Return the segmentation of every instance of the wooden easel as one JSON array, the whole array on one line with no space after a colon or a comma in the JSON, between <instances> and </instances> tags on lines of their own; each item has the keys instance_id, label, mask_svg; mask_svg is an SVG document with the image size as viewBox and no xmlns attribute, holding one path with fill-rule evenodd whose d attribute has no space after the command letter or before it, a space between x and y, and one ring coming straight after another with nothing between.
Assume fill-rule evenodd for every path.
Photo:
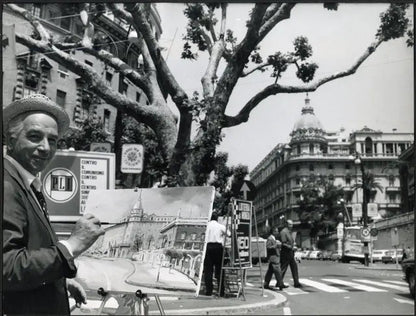
<instances>
[{"instance_id":1,"label":"wooden easel","mask_svg":"<svg viewBox=\"0 0 416 316\"><path fill-rule=\"evenodd\" d=\"M245 288L246 272L249 267L243 267L241 263L240 252L239 245L237 241L236 229L237 229L234 216L236 210L235 208L236 204L233 199L229 205L229 209L227 214L226 225L228 231L230 216L232 220L231 225L231 250L227 257L224 255L226 254L227 236L224 236L224 245L222 259L222 268L219 283L221 285L224 278L224 293L226 289L230 293L235 293L238 299L241 295L245 301ZM229 259L228 261L228 265L225 265L225 259ZM238 260L233 260L236 253ZM238 262L237 266L234 265L234 261Z\"/></svg>"}]
</instances>

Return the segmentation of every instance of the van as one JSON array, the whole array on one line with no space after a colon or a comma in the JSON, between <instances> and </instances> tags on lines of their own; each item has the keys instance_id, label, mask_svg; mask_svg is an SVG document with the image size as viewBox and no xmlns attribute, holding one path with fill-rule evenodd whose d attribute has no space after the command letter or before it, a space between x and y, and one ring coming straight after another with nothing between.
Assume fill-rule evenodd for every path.
<instances>
[{"instance_id":1,"label":"van","mask_svg":"<svg viewBox=\"0 0 416 316\"><path fill-rule=\"evenodd\" d=\"M382 261L382 257L386 255L389 250L387 249L383 249L385 250L373 250L372 253L372 262L380 262Z\"/></svg>"}]
</instances>

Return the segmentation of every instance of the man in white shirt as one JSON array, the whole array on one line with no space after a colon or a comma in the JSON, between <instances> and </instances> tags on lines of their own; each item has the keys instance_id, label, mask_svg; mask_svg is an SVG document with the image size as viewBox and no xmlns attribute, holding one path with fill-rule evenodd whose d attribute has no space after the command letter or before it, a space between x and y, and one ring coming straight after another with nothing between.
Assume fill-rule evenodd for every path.
<instances>
[{"instance_id":1,"label":"man in white shirt","mask_svg":"<svg viewBox=\"0 0 416 316\"><path fill-rule=\"evenodd\" d=\"M69 127L69 118L66 112L44 95L33 95L13 102L3 109L3 126L7 147L7 154L4 158L3 247L3 313L8 314L49 314L70 315L67 289L78 303L85 302L86 297L85 292L79 284L69 279L75 277L77 270L73 260L91 246L100 235L104 234L100 221L91 214L87 214L78 221L69 239L65 241L58 241L49 221L46 202L42 193L41 182L37 176L54 157L59 139Z\"/></svg>"},{"instance_id":2,"label":"man in white shirt","mask_svg":"<svg viewBox=\"0 0 416 316\"><path fill-rule=\"evenodd\" d=\"M204 295L211 296L213 291L213 273L215 268L215 277L218 283L220 282L220 278L221 274L224 244L224 240L227 233L226 227L218 222L218 213L213 212L210 220L207 225L206 236L207 247L205 256L204 265L204 279L206 291ZM224 296L224 276L222 279L220 290L220 296Z\"/></svg>"}]
</instances>

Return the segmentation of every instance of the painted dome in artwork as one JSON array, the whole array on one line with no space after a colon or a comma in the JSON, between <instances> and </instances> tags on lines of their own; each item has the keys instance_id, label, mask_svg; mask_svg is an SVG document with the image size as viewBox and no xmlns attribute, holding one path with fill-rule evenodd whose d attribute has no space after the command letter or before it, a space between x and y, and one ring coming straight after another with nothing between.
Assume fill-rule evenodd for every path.
<instances>
[{"instance_id":1,"label":"painted dome in artwork","mask_svg":"<svg viewBox=\"0 0 416 316\"><path fill-rule=\"evenodd\" d=\"M307 94L305 101L305 105L302 109L301 117L295 122L293 130L290 135L292 138L291 143L296 142L308 141L315 140L325 141L324 134L325 136L325 132L321 123L319 119L315 116L313 107L310 104L310 100Z\"/></svg>"}]
</instances>

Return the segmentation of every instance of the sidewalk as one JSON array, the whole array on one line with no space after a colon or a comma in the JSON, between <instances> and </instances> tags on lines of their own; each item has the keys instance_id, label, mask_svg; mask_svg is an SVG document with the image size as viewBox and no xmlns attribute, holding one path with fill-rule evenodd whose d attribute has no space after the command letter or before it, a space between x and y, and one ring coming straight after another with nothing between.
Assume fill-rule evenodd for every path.
<instances>
[{"instance_id":1,"label":"sidewalk","mask_svg":"<svg viewBox=\"0 0 416 316\"><path fill-rule=\"evenodd\" d=\"M396 268L396 264L390 264L376 263L372 263L374 264L370 264L368 267L363 265L364 264L360 264L354 267L357 269L372 270L379 270L398 271L402 271L401 265L399 264Z\"/></svg>"},{"instance_id":2,"label":"sidewalk","mask_svg":"<svg viewBox=\"0 0 416 316\"><path fill-rule=\"evenodd\" d=\"M196 297L192 295L186 296L159 296L161 302L166 315L225 315L236 315L243 314L254 311L259 311L284 304L287 300L285 296L277 292L269 290L264 290L263 295L261 289L247 287L245 290L245 300L240 296L239 298L233 297L229 297L225 298L212 296L211 297L201 296ZM95 315L98 313L100 302L96 300L88 303L88 304L74 310L71 315ZM149 315L161 315L154 296L150 296L150 301L148 302L149 308ZM114 300L105 305L113 315L118 303Z\"/></svg>"}]
</instances>

